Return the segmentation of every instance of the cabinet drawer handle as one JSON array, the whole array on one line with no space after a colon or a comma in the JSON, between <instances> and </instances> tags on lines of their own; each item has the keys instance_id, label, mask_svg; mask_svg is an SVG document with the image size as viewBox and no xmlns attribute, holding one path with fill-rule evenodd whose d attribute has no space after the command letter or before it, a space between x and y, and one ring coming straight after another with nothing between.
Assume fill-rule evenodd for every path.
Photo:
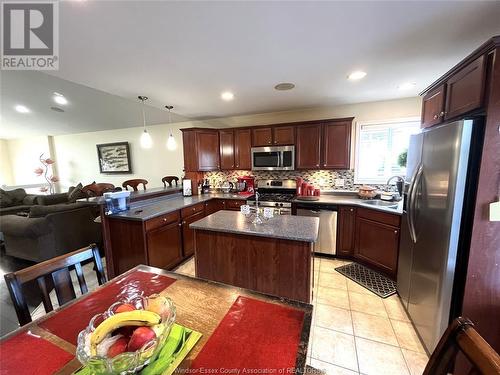
<instances>
[{"instance_id":1,"label":"cabinet drawer handle","mask_svg":"<svg viewBox=\"0 0 500 375\"><path fill-rule=\"evenodd\" d=\"M353 212L353 208L352 209L351 207L350 212Z\"/></svg>"},{"instance_id":2,"label":"cabinet drawer handle","mask_svg":"<svg viewBox=\"0 0 500 375\"><path fill-rule=\"evenodd\" d=\"M446 113L442 111L441 113L440 111L439 117L443 117L445 114Z\"/></svg>"},{"instance_id":3,"label":"cabinet drawer handle","mask_svg":"<svg viewBox=\"0 0 500 375\"><path fill-rule=\"evenodd\" d=\"M181 221L178 225L180 228L182 225Z\"/></svg>"},{"instance_id":4,"label":"cabinet drawer handle","mask_svg":"<svg viewBox=\"0 0 500 375\"><path fill-rule=\"evenodd\" d=\"M399 232L396 230L393 232L396 234Z\"/></svg>"},{"instance_id":5,"label":"cabinet drawer handle","mask_svg":"<svg viewBox=\"0 0 500 375\"><path fill-rule=\"evenodd\" d=\"M168 220L165 218L163 218L163 222L166 222Z\"/></svg>"},{"instance_id":6,"label":"cabinet drawer handle","mask_svg":"<svg viewBox=\"0 0 500 375\"><path fill-rule=\"evenodd\" d=\"M438 117L438 116L436 113L433 117L433 119L437 119Z\"/></svg>"},{"instance_id":7,"label":"cabinet drawer handle","mask_svg":"<svg viewBox=\"0 0 500 375\"><path fill-rule=\"evenodd\" d=\"M186 224L186 221L183 221L182 224Z\"/></svg>"}]
</instances>

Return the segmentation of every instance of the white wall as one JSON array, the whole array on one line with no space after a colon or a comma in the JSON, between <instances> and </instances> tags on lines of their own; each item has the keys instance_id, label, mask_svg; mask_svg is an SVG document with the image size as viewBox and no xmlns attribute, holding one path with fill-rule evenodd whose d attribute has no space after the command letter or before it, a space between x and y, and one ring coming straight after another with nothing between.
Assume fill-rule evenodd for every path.
<instances>
[{"instance_id":1,"label":"white wall","mask_svg":"<svg viewBox=\"0 0 500 375\"><path fill-rule=\"evenodd\" d=\"M0 186L5 185L13 185L13 178L12 173L10 156L8 150L8 141L4 139L0 139Z\"/></svg>"},{"instance_id":2,"label":"white wall","mask_svg":"<svg viewBox=\"0 0 500 375\"><path fill-rule=\"evenodd\" d=\"M53 137L54 158L56 159L58 174L61 179L61 190L65 190L69 186L81 182L85 185L93 181L100 182L110 182L118 186L126 179L137 178L146 178L149 182L148 187L157 187L162 185L161 178L166 175L174 175L182 177L183 159L182 135L179 129L195 126L226 127L264 125L268 124L354 116L356 121L371 121L410 117L419 117L421 109L421 99L417 97L388 101L375 102L291 111L229 117L212 120L185 122L170 125L166 124L147 127L154 141L153 148L146 150L141 148L139 142L142 128L132 128L57 136ZM100 174L96 148L97 144L117 142L128 141L130 145L131 159L133 174L113 175ZM165 145L169 132L172 128L178 147L176 151L168 151ZM19 165L17 158L27 159L19 150L15 155L11 154L12 165ZM9 149L20 147L25 148L23 141L8 141ZM32 172L33 167L27 171Z\"/></svg>"}]
</instances>

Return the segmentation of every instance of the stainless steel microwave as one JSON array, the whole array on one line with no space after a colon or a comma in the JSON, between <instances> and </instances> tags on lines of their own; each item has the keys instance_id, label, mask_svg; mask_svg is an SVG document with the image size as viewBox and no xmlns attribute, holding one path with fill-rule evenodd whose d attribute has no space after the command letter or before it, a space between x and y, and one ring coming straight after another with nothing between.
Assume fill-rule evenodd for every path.
<instances>
[{"instance_id":1,"label":"stainless steel microwave","mask_svg":"<svg viewBox=\"0 0 500 375\"><path fill-rule=\"evenodd\" d=\"M252 170L295 170L295 146L279 146L275 147L251 147L252 165Z\"/></svg>"}]
</instances>

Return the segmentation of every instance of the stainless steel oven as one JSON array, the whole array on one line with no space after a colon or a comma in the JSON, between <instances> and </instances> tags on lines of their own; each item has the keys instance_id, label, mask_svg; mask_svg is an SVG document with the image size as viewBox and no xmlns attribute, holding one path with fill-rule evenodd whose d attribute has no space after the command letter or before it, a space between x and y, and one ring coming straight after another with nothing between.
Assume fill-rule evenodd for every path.
<instances>
[{"instance_id":1,"label":"stainless steel oven","mask_svg":"<svg viewBox=\"0 0 500 375\"><path fill-rule=\"evenodd\" d=\"M252 165L252 170L295 170L295 146L279 146L275 147L251 147Z\"/></svg>"}]
</instances>

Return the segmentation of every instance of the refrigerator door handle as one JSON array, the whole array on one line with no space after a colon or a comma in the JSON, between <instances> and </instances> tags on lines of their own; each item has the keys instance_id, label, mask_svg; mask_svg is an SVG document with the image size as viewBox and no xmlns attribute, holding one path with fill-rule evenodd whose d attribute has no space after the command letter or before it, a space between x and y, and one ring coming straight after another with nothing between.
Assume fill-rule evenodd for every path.
<instances>
[{"instance_id":1,"label":"refrigerator door handle","mask_svg":"<svg viewBox=\"0 0 500 375\"><path fill-rule=\"evenodd\" d=\"M418 172L418 167L417 167L410 180L409 188L408 190L406 206L407 216L408 217L407 221L408 229L410 236L411 241L415 243L413 236L411 222L411 199L413 194L413 190L416 178L417 170Z\"/></svg>"},{"instance_id":2,"label":"refrigerator door handle","mask_svg":"<svg viewBox=\"0 0 500 375\"><path fill-rule=\"evenodd\" d=\"M408 213L409 219L408 221L410 226L410 231L413 242L416 243L417 241L417 236L415 224L415 215L417 199L416 198L417 187L420 182L423 172L423 166L424 165L420 164L415 175L415 178L413 182L413 186L411 191L411 195L409 205L409 209Z\"/></svg>"}]
</instances>

